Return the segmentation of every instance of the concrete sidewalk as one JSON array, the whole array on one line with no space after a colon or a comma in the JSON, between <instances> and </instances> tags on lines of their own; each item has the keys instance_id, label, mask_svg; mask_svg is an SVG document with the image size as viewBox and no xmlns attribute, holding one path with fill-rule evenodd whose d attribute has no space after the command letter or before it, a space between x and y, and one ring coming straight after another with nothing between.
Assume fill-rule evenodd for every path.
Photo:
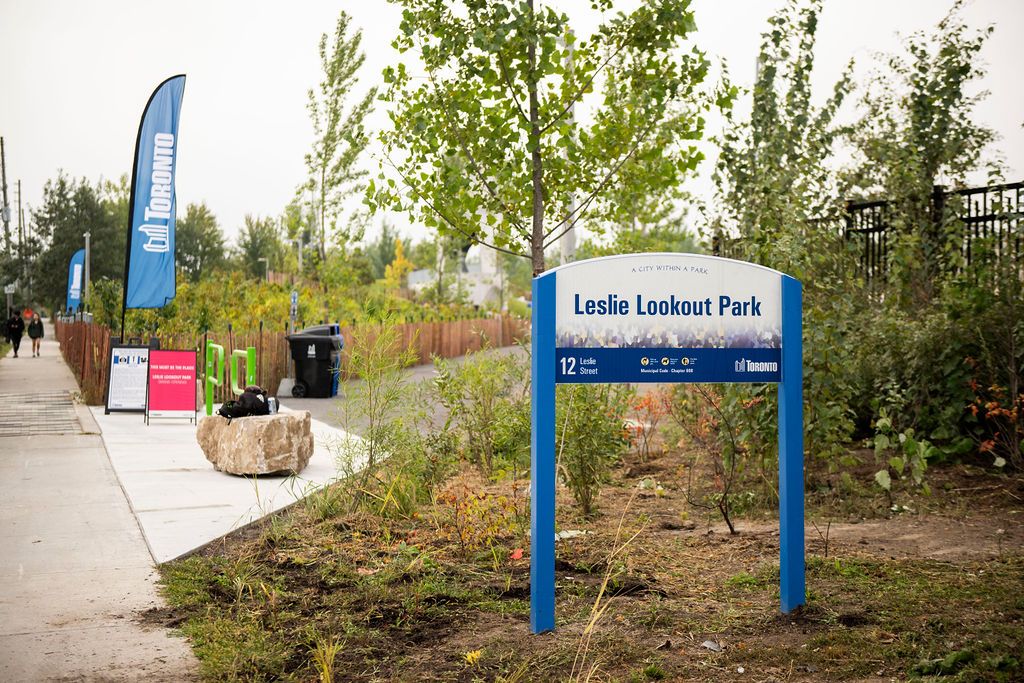
<instances>
[{"instance_id":1,"label":"concrete sidewalk","mask_svg":"<svg viewBox=\"0 0 1024 683\"><path fill-rule=\"evenodd\" d=\"M71 402L78 388L53 339L53 329L48 324L40 358L33 358L27 337L22 345L20 357L0 359L0 510L0 681L79 680L107 680L186 681L196 679L197 663L186 641L168 635L166 628L145 628L136 621L139 612L162 604L155 587L157 577L149 551L112 468L97 427L88 410Z\"/></svg>"},{"instance_id":2,"label":"concrete sidewalk","mask_svg":"<svg viewBox=\"0 0 1024 683\"><path fill-rule=\"evenodd\" d=\"M314 451L306 468L295 477L273 476L243 477L215 471L198 444L196 424L160 422L145 426L141 413L113 413L105 416L103 406L89 409L100 427L109 460L126 495L154 559L160 563L176 558L219 538L238 528L291 504L338 477L332 445L345 439L347 434L313 419Z\"/></svg>"}]
</instances>

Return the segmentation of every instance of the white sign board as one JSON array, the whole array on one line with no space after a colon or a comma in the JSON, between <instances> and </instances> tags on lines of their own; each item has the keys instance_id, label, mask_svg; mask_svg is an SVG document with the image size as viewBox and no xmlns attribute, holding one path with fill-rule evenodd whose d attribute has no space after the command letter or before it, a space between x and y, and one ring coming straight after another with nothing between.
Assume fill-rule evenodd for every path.
<instances>
[{"instance_id":1,"label":"white sign board","mask_svg":"<svg viewBox=\"0 0 1024 683\"><path fill-rule=\"evenodd\" d=\"M113 346L111 349L107 393L106 412L120 411L145 412L146 406L149 348L134 346Z\"/></svg>"}]
</instances>

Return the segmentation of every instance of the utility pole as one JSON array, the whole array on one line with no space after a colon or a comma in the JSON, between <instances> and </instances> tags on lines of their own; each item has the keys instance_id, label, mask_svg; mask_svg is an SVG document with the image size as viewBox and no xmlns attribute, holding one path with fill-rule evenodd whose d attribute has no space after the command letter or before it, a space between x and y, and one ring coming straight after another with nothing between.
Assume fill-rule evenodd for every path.
<instances>
[{"instance_id":1,"label":"utility pole","mask_svg":"<svg viewBox=\"0 0 1024 683\"><path fill-rule=\"evenodd\" d=\"M2 205L0 205L0 212L4 225L5 246L8 251L11 246L10 233L10 207L8 201L8 192L6 172L4 141L0 136L0 183L2 183Z\"/></svg>"},{"instance_id":2,"label":"utility pole","mask_svg":"<svg viewBox=\"0 0 1024 683\"><path fill-rule=\"evenodd\" d=\"M91 232L87 231L84 235L85 243L84 274L84 279L81 296L81 301L85 302L88 296L90 287L91 248L90 243Z\"/></svg>"},{"instance_id":3,"label":"utility pole","mask_svg":"<svg viewBox=\"0 0 1024 683\"><path fill-rule=\"evenodd\" d=\"M22 201L21 182L19 178L17 182L18 204L18 255L19 259L21 276L23 283L26 277L25 246L24 223L24 213L22 207Z\"/></svg>"},{"instance_id":4,"label":"utility pole","mask_svg":"<svg viewBox=\"0 0 1024 683\"><path fill-rule=\"evenodd\" d=\"M32 226L30 222L26 221L23 210L19 209L21 216L21 221L24 225L26 236L26 241L28 252L28 263L34 267L36 254L34 238ZM32 302L34 301L33 287L34 283L33 278L33 268L27 269L27 286L28 294L27 301ZM19 196L20 194L20 180L19 182Z\"/></svg>"},{"instance_id":5,"label":"utility pole","mask_svg":"<svg viewBox=\"0 0 1024 683\"><path fill-rule=\"evenodd\" d=\"M559 239L561 260L562 265L575 260L576 246L576 240L575 225L567 229ZM569 30L566 38L562 40L567 49L567 54L565 60L565 67L568 79L572 79L573 74L573 32ZM575 192L570 192L568 199L568 216L574 216L576 207L576 197ZM571 126L575 127L575 106L573 102L569 107L568 118ZM576 222L578 217L573 217L571 221Z\"/></svg>"}]
</instances>

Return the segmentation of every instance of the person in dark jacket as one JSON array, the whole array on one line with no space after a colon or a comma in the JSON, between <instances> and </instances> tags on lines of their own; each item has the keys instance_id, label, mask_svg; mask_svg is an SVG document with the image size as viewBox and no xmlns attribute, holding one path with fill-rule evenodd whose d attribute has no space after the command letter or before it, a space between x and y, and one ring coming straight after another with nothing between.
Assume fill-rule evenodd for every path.
<instances>
[{"instance_id":1,"label":"person in dark jacket","mask_svg":"<svg viewBox=\"0 0 1024 683\"><path fill-rule=\"evenodd\" d=\"M33 357L40 357L40 346L44 333L43 324L38 313L34 313L27 327L27 332L32 342L32 351Z\"/></svg>"},{"instance_id":2,"label":"person in dark jacket","mask_svg":"<svg viewBox=\"0 0 1024 683\"><path fill-rule=\"evenodd\" d=\"M14 353L14 357L18 357L18 353L22 336L24 332L25 326L23 321L19 312L15 310L12 313L10 318L7 322L6 327L7 335L13 348Z\"/></svg>"}]
</instances>

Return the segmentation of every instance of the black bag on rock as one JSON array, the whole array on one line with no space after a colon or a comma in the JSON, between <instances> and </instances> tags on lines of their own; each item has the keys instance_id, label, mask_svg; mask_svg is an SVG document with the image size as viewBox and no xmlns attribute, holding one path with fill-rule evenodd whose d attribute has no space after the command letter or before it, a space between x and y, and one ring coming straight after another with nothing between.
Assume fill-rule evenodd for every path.
<instances>
[{"instance_id":1,"label":"black bag on rock","mask_svg":"<svg viewBox=\"0 0 1024 683\"><path fill-rule=\"evenodd\" d=\"M269 415L270 411L266 393L262 388L256 385L246 386L243 393L235 400L226 401L218 410L218 414L230 420L236 418L251 416Z\"/></svg>"},{"instance_id":2,"label":"black bag on rock","mask_svg":"<svg viewBox=\"0 0 1024 683\"><path fill-rule=\"evenodd\" d=\"M266 415L270 413L266 392L260 387L256 385L251 385L246 387L243 393L239 398L239 402L243 407L246 416L253 415L259 416Z\"/></svg>"},{"instance_id":3,"label":"black bag on rock","mask_svg":"<svg viewBox=\"0 0 1024 683\"><path fill-rule=\"evenodd\" d=\"M242 417L246 415L243 408L239 402L235 400L228 400L221 405L217 412L217 414L228 419L229 421L234 418Z\"/></svg>"}]
</instances>

